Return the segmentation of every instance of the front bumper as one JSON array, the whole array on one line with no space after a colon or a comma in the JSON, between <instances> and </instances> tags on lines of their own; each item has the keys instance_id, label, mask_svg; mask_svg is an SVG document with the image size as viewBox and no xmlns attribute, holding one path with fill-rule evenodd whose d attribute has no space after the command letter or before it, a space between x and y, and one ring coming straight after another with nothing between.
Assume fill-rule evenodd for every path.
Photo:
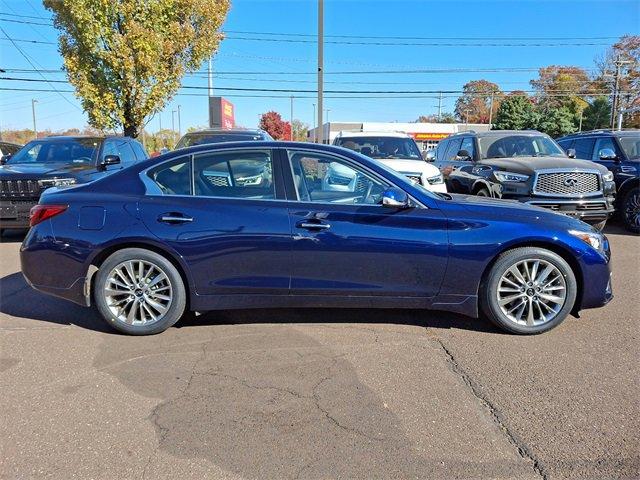
<instances>
[{"instance_id":1,"label":"front bumper","mask_svg":"<svg viewBox=\"0 0 640 480\"><path fill-rule=\"evenodd\" d=\"M614 213L613 198L608 199L572 200L543 199L534 198L526 200L528 204L541 207L579 219L588 223L598 223L606 220Z\"/></svg>"},{"instance_id":2,"label":"front bumper","mask_svg":"<svg viewBox=\"0 0 640 480\"><path fill-rule=\"evenodd\" d=\"M31 208L38 203L38 199L10 199L2 198L0 201L0 228L29 228L29 215Z\"/></svg>"}]
</instances>

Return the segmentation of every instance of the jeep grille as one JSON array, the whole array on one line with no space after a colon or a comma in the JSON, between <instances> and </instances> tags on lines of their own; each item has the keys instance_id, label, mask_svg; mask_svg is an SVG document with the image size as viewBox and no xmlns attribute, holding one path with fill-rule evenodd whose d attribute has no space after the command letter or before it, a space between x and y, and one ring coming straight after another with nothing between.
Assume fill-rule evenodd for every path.
<instances>
[{"instance_id":1,"label":"jeep grille","mask_svg":"<svg viewBox=\"0 0 640 480\"><path fill-rule=\"evenodd\" d=\"M587 172L551 172L549 173L539 173L532 193L553 196L578 197L598 193L601 191L599 174Z\"/></svg>"}]
</instances>

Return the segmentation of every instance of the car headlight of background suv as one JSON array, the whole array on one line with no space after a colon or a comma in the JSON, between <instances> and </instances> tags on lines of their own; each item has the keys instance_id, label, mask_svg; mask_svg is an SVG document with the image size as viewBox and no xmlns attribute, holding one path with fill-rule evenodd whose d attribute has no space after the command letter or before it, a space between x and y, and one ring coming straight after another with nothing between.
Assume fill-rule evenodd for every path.
<instances>
[{"instance_id":1,"label":"car headlight of background suv","mask_svg":"<svg viewBox=\"0 0 640 480\"><path fill-rule=\"evenodd\" d=\"M612 172L608 171L602 175L603 181L609 182L614 180L614 176Z\"/></svg>"},{"instance_id":2,"label":"car headlight of background suv","mask_svg":"<svg viewBox=\"0 0 640 480\"><path fill-rule=\"evenodd\" d=\"M568 233L580 239L602 254L604 254L605 250L605 245L607 241L605 236L599 232L591 231L593 232L578 230L569 230Z\"/></svg>"},{"instance_id":3,"label":"car headlight of background suv","mask_svg":"<svg viewBox=\"0 0 640 480\"><path fill-rule=\"evenodd\" d=\"M45 179L37 181L42 188L68 186L76 184L77 182L75 178L54 178L50 179Z\"/></svg>"},{"instance_id":4,"label":"car headlight of background suv","mask_svg":"<svg viewBox=\"0 0 640 480\"><path fill-rule=\"evenodd\" d=\"M444 183L444 178L442 174L438 174L438 175L430 177L427 178L427 182L431 185L435 185Z\"/></svg>"},{"instance_id":5,"label":"car headlight of background suv","mask_svg":"<svg viewBox=\"0 0 640 480\"><path fill-rule=\"evenodd\" d=\"M509 172L499 171L495 171L494 175L498 181L503 182L524 182L528 180L530 176L521 174Z\"/></svg>"}]
</instances>

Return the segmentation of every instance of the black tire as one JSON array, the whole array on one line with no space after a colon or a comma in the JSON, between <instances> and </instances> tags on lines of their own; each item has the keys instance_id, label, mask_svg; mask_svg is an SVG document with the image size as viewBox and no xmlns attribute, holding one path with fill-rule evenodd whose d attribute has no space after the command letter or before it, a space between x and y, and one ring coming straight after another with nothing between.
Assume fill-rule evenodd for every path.
<instances>
[{"instance_id":1,"label":"black tire","mask_svg":"<svg viewBox=\"0 0 640 480\"><path fill-rule=\"evenodd\" d=\"M603 221L591 224L593 227L599 231L603 231L604 227L606 226L607 220L605 220Z\"/></svg>"},{"instance_id":2,"label":"black tire","mask_svg":"<svg viewBox=\"0 0 640 480\"><path fill-rule=\"evenodd\" d=\"M640 187L634 187L626 193L621 203L621 215L627 230L636 233L640 233Z\"/></svg>"},{"instance_id":3,"label":"black tire","mask_svg":"<svg viewBox=\"0 0 640 480\"><path fill-rule=\"evenodd\" d=\"M476 193L477 196L487 197L491 197L491 195L488 189L484 188L480 188Z\"/></svg>"},{"instance_id":4,"label":"black tire","mask_svg":"<svg viewBox=\"0 0 640 480\"><path fill-rule=\"evenodd\" d=\"M115 329L121 332L132 335L149 335L159 333L167 329L176 323L185 312L187 298L184 283L177 269L171 262L161 255L149 250L138 248L127 248L114 253L104 261L95 275L93 294L95 305L102 317ZM116 305L109 306L105 290L111 273L115 268L128 261L141 261L148 265L153 265L161 272L165 274L163 285L169 285L170 302L166 311L159 316L157 320L146 323L129 324L118 318L111 308ZM128 298L134 298L133 294Z\"/></svg>"},{"instance_id":5,"label":"black tire","mask_svg":"<svg viewBox=\"0 0 640 480\"><path fill-rule=\"evenodd\" d=\"M480 307L489 320L500 328L511 333L520 334L537 334L548 331L562 323L574 306L578 289L575 275L568 263L561 257L553 252L542 248L532 247L522 247L507 251L500 255L486 276L480 290ZM536 261L541 261L539 265L551 265L557 269L552 272L558 276L558 286L564 281L565 297L561 305L557 307L557 313L548 320L536 325L521 324L510 318L502 311L498 299L498 288L502 280L503 275L512 267L524 261ZM530 297L526 297L513 301L525 303ZM533 308L530 301L525 308ZM533 289L535 294L535 287L527 288L527 292ZM517 303L505 305L506 309ZM543 311L538 307L538 313ZM538 273L544 272L538 269ZM521 295L529 295L528 292Z\"/></svg>"}]
</instances>

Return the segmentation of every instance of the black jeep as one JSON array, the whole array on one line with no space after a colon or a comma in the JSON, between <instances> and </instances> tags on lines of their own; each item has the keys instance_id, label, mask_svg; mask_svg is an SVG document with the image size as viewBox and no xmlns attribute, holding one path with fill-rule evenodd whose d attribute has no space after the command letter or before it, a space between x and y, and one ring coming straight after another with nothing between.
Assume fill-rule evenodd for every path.
<instances>
[{"instance_id":1,"label":"black jeep","mask_svg":"<svg viewBox=\"0 0 640 480\"><path fill-rule=\"evenodd\" d=\"M601 229L614 210L615 185L613 181L613 174L604 167L595 163L571 158L548 136L536 131L490 131L481 133L465 132L453 135L440 142L435 153L427 156L438 166L445 177L449 192L462 193L516 200L549 209L578 218Z\"/></svg>"}]
</instances>

